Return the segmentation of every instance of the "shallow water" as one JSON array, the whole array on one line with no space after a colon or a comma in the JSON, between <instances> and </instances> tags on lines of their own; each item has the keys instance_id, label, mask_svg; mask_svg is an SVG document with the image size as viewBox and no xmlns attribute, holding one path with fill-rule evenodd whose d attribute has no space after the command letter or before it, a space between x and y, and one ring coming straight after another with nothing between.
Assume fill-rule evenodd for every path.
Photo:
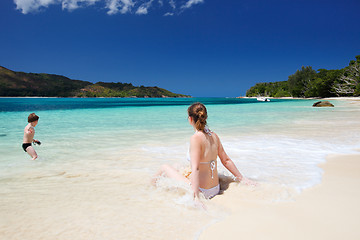
<instances>
[{"instance_id":1,"label":"shallow water","mask_svg":"<svg viewBox=\"0 0 360 240\"><path fill-rule=\"evenodd\" d=\"M161 179L158 188L152 187L149 183L151 177L162 163L176 163L185 164L188 142L193 130L187 121L187 106L193 102L202 101L207 105L209 117L208 126L219 135L228 154L234 161L242 173L268 187L266 200L288 200L306 188L316 185L321 181L322 170L316 165L325 161L325 155L332 153L348 153L360 147L359 132L360 108L343 101L332 101L336 108L311 108L313 100L276 100L269 102L258 102L252 99L207 98L197 99L77 99L40 98L0 98L0 154L0 238L6 239L193 239L201 228L226 216L227 212L207 201L207 212L194 208L188 187L166 179ZM40 117L35 136L43 145L35 147L40 157L37 161L31 161L29 156L21 149L23 130L30 112L36 112ZM219 164L219 172L226 177L228 172Z\"/></svg>"}]
</instances>

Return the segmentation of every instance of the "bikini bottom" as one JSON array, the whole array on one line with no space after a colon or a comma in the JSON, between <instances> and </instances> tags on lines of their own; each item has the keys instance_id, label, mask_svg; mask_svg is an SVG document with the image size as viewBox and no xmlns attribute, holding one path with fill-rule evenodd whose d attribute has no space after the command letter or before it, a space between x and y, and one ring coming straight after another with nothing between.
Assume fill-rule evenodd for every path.
<instances>
[{"instance_id":1,"label":"bikini bottom","mask_svg":"<svg viewBox=\"0 0 360 240\"><path fill-rule=\"evenodd\" d=\"M199 188L201 192L202 192L205 197L205 198L210 199L217 195L218 193L219 195L220 189L220 184L218 184L218 185L214 187L209 189Z\"/></svg>"}]
</instances>

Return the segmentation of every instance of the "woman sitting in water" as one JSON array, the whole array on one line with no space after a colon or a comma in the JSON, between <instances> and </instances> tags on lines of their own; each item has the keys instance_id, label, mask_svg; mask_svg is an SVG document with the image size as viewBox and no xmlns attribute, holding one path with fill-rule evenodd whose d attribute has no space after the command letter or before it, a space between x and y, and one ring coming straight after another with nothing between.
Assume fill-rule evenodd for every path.
<instances>
[{"instance_id":1,"label":"woman sitting in water","mask_svg":"<svg viewBox=\"0 0 360 240\"><path fill-rule=\"evenodd\" d=\"M233 162L225 152L220 140L217 134L208 129L206 125L207 115L206 107L201 103L193 103L188 109L188 121L193 126L195 131L190 140L190 151L189 149L190 156L191 172L190 176L183 175L174 167L167 165L163 165L153 179L155 184L158 176L165 174L168 177L181 181L183 181L191 185L195 200L199 200L199 192L201 191L206 198L211 198L220 193L219 179L217 169L217 157L218 155L223 165L235 176L235 180L250 185L256 185L256 183L244 177L239 171Z\"/></svg>"}]
</instances>

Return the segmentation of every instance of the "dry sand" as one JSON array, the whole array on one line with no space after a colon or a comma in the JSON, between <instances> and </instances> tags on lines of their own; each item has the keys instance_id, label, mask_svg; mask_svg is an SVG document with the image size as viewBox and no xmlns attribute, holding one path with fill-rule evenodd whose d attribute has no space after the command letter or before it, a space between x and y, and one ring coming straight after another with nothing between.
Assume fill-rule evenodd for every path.
<instances>
[{"instance_id":1,"label":"dry sand","mask_svg":"<svg viewBox=\"0 0 360 240\"><path fill-rule=\"evenodd\" d=\"M324 239L328 240L332 239L336 240L341 239L353 240L360 239L360 154L352 155L337 155L329 156L326 163L321 165L324 170L324 174L322 183L310 189L305 190L292 201L286 202L278 202L258 201L258 196L253 196L254 194L250 193L249 198L242 196L246 193L238 190L239 186L233 185L223 194L213 199L214 203L223 206L231 211L231 215L223 221L214 224L210 226L201 233L199 239L203 240L220 239Z\"/></svg>"}]
</instances>

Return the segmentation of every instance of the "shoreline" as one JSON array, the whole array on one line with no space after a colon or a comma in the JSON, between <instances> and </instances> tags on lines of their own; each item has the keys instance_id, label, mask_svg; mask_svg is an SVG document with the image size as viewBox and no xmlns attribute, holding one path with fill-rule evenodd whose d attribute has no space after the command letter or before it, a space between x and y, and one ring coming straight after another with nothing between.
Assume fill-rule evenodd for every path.
<instances>
[{"instance_id":1,"label":"shoreline","mask_svg":"<svg viewBox=\"0 0 360 240\"><path fill-rule=\"evenodd\" d=\"M186 97L166 97L168 96L162 97L138 97L134 96L128 97L58 97L54 96L54 97L34 96L0 96L0 98L75 98L79 99L96 98L139 98L143 99L162 98L209 98L207 97L196 97L192 96ZM320 100L318 101L325 100L356 100L360 101L360 96L358 97L339 97L319 98L306 98L286 97L267 97L265 98L274 99L279 99L300 100ZM249 99L256 99L259 97L219 97L222 98L230 98Z\"/></svg>"},{"instance_id":2,"label":"shoreline","mask_svg":"<svg viewBox=\"0 0 360 240\"><path fill-rule=\"evenodd\" d=\"M358 205L360 201L360 191L358 187L360 183L360 149L356 148L351 153L337 154L329 154L319 166L323 171L322 179L320 183L297 194L292 201L280 202L259 201L259 194L249 191L243 186L230 186L230 191L213 199L215 203L229 210L230 216L223 220L210 226L200 233L198 240L210 240L219 238L231 239L235 237L248 238L256 240L267 239L285 240L290 239L345 239L360 239L360 221L358 217L360 213ZM340 97L338 98L327 98L321 100L339 100L360 108L360 97ZM259 188L259 192L265 190Z\"/></svg>"},{"instance_id":3,"label":"shoreline","mask_svg":"<svg viewBox=\"0 0 360 240\"><path fill-rule=\"evenodd\" d=\"M358 97L354 97L354 96L352 97L337 97L319 98L314 98L316 97L311 98L307 98L291 97L267 97L265 98L274 99L286 99L303 100L360 100L360 96ZM237 98L252 99L256 99L259 97L235 97Z\"/></svg>"},{"instance_id":4,"label":"shoreline","mask_svg":"<svg viewBox=\"0 0 360 240\"><path fill-rule=\"evenodd\" d=\"M327 155L326 162L319 165L324 170L322 182L317 185L305 190L292 201L272 203L270 202L252 201L253 196L249 196L250 199L245 199L230 193L229 191L223 195L218 196L213 200L216 204L229 208L231 215L223 221L213 224L200 233L200 240L209 240L221 238L230 239L236 236L243 238L258 239L352 239L360 239L359 219L360 211L358 204L360 201L360 191L358 187L360 183L360 151L359 153L340 155L339 154Z\"/></svg>"},{"instance_id":5,"label":"shoreline","mask_svg":"<svg viewBox=\"0 0 360 240\"><path fill-rule=\"evenodd\" d=\"M81 99L98 98L132 98L148 99L161 98L195 98L193 97L160 97L135 97L137 96L129 97L52 97L34 96L21 96L15 97L17 96L12 97L0 96L0 98L70 98Z\"/></svg>"}]
</instances>

